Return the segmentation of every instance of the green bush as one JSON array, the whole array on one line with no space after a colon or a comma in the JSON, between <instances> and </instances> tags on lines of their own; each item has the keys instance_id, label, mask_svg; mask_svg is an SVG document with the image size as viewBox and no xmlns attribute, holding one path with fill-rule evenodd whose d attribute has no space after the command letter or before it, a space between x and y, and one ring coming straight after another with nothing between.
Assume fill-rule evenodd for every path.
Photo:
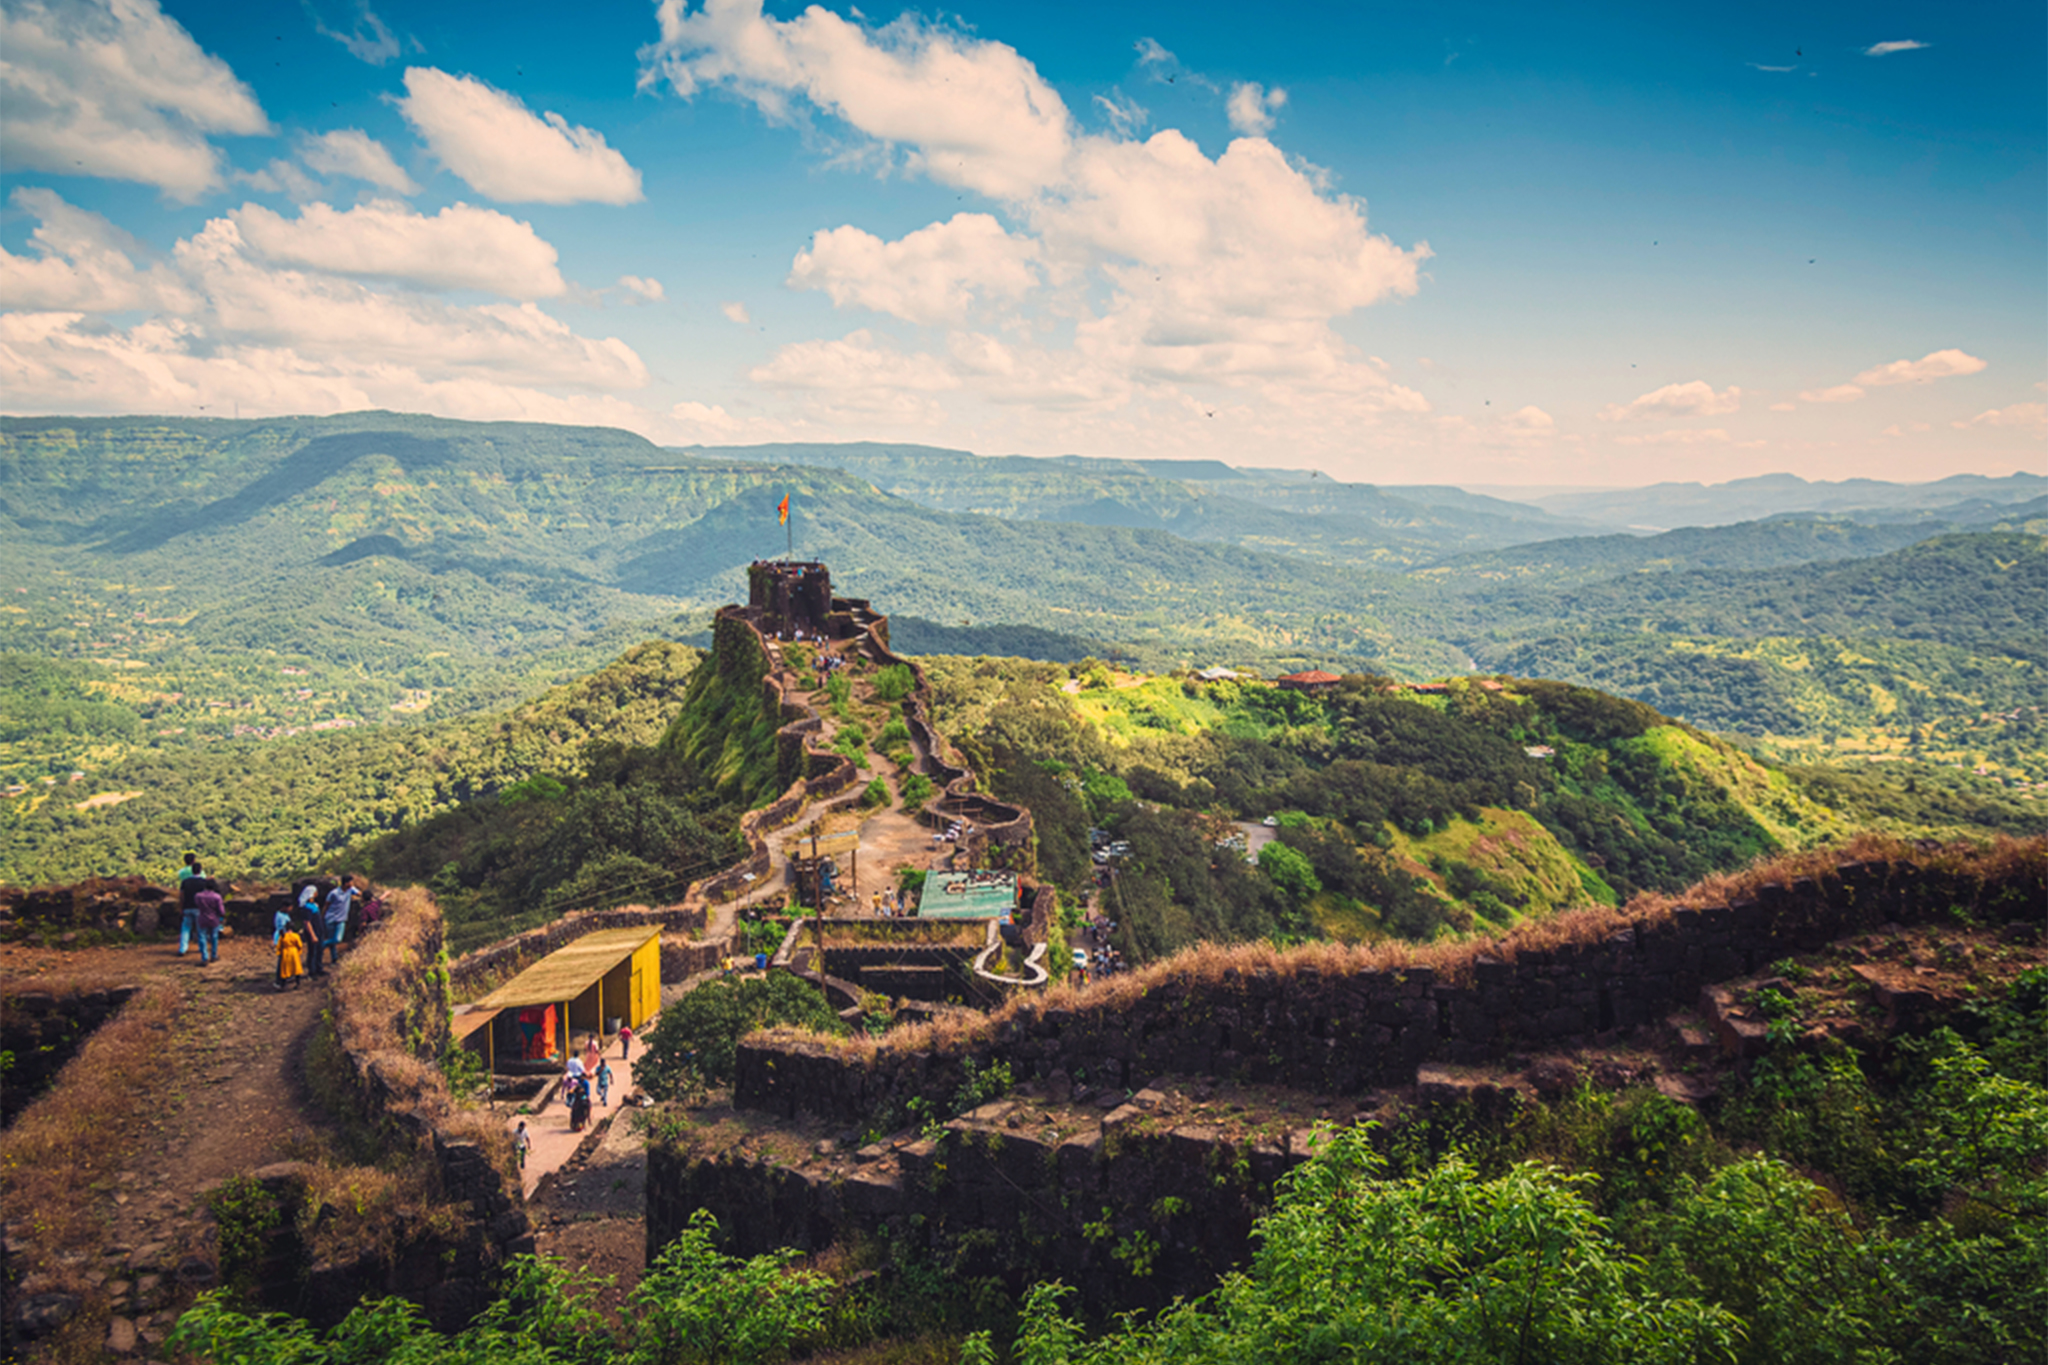
<instances>
[{"instance_id":1,"label":"green bush","mask_svg":"<svg viewBox=\"0 0 2048 1365\"><path fill-rule=\"evenodd\" d=\"M702 1085L731 1082L737 1041L748 1032L778 1024L793 1024L828 1033L845 1033L844 1024L819 991L801 978L778 970L763 978L723 979L706 983L663 1010L653 1030L646 1035L646 1050L635 1064L635 1078L656 1099L676 1098Z\"/></svg>"},{"instance_id":2,"label":"green bush","mask_svg":"<svg viewBox=\"0 0 2048 1365\"><path fill-rule=\"evenodd\" d=\"M877 776L872 779L863 790L861 801L862 807L873 808L888 805L890 798L889 788L884 778Z\"/></svg>"},{"instance_id":3,"label":"green bush","mask_svg":"<svg viewBox=\"0 0 2048 1365\"><path fill-rule=\"evenodd\" d=\"M899 701L908 696L915 688L915 676L907 664L894 664L883 668L876 673L873 680L873 690L878 699L891 703Z\"/></svg>"}]
</instances>

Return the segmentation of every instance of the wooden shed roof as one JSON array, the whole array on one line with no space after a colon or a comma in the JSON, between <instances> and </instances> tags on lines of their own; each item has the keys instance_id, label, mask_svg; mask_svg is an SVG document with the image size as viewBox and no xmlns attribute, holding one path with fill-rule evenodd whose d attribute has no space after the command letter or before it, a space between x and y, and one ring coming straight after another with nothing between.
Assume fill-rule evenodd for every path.
<instances>
[{"instance_id":1,"label":"wooden shed roof","mask_svg":"<svg viewBox=\"0 0 2048 1365\"><path fill-rule=\"evenodd\" d=\"M660 926L636 926L592 932L548 955L476 1003L482 1008L499 1009L557 1004L576 998L660 933Z\"/></svg>"}]
</instances>

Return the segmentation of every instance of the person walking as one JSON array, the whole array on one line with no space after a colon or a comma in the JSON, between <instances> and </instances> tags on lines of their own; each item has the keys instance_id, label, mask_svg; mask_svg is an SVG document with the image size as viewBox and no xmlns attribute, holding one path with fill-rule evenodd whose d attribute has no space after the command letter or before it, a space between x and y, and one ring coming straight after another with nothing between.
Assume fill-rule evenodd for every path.
<instances>
[{"instance_id":1,"label":"person walking","mask_svg":"<svg viewBox=\"0 0 2048 1365\"><path fill-rule=\"evenodd\" d=\"M318 886L309 882L302 891L297 910L299 917L299 932L303 940L310 969L308 974L317 978L325 975L322 959L321 946L325 936L325 923L318 900Z\"/></svg>"},{"instance_id":2,"label":"person walking","mask_svg":"<svg viewBox=\"0 0 2048 1365\"><path fill-rule=\"evenodd\" d=\"M279 935L277 950L277 968L276 985L278 990L297 987L305 976L305 943L297 929L288 924Z\"/></svg>"},{"instance_id":3,"label":"person walking","mask_svg":"<svg viewBox=\"0 0 2048 1365\"><path fill-rule=\"evenodd\" d=\"M335 889L328 894L324 904L325 935L324 942L330 964L338 966L339 950L344 938L350 914L361 893L354 888L352 876L344 875Z\"/></svg>"},{"instance_id":4,"label":"person walking","mask_svg":"<svg viewBox=\"0 0 2048 1365\"><path fill-rule=\"evenodd\" d=\"M608 1107L608 1093L614 1077L607 1061L600 1057L595 1074L598 1101L601 1107Z\"/></svg>"},{"instance_id":5,"label":"person walking","mask_svg":"<svg viewBox=\"0 0 2048 1365\"><path fill-rule=\"evenodd\" d=\"M528 1154L532 1145L526 1122L523 1118L518 1123L513 1139L519 1168L523 1171L526 1167Z\"/></svg>"},{"instance_id":6,"label":"person walking","mask_svg":"<svg viewBox=\"0 0 2048 1365\"><path fill-rule=\"evenodd\" d=\"M208 887L195 894L196 934L200 950L200 966L210 965L219 958L219 933L225 917L224 903L218 890L214 889L209 879Z\"/></svg>"},{"instance_id":7,"label":"person walking","mask_svg":"<svg viewBox=\"0 0 2048 1365\"><path fill-rule=\"evenodd\" d=\"M621 1056L623 1061L629 1057L630 1047L634 1037L633 1031L630 1025L622 1025L618 1035L621 1045Z\"/></svg>"},{"instance_id":8,"label":"person walking","mask_svg":"<svg viewBox=\"0 0 2048 1365\"><path fill-rule=\"evenodd\" d=\"M189 852L185 855L185 863L178 875L181 918L179 956L188 955L198 920L194 899L204 885L204 875L196 854Z\"/></svg>"}]
</instances>

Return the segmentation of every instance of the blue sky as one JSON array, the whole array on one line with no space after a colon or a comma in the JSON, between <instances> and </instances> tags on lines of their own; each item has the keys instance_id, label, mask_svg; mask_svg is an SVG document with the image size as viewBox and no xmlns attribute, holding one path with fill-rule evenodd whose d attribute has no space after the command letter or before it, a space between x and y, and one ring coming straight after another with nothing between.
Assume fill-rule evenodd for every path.
<instances>
[{"instance_id":1,"label":"blue sky","mask_svg":"<svg viewBox=\"0 0 2048 1365\"><path fill-rule=\"evenodd\" d=\"M658 5L57 3L4 0L0 53L0 402L10 412L296 413L370 408L628 426L664 443L900 439L1004 453L1214 458L1390 483L1613 484L1762 474L1909 479L2048 468L2048 21L2040 5L1642 7L1073 5L805 9L750 0Z\"/></svg>"}]
</instances>

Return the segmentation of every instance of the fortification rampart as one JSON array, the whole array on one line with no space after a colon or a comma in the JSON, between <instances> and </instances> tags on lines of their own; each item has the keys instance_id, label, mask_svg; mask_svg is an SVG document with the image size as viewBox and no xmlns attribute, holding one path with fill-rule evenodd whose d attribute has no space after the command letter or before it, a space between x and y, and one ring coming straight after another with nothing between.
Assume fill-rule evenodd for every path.
<instances>
[{"instance_id":1,"label":"fortification rampart","mask_svg":"<svg viewBox=\"0 0 2048 1365\"><path fill-rule=\"evenodd\" d=\"M334 989L333 1026L338 1077L351 1120L428 1165L441 1198L463 1213L453 1228L418 1239L403 1237L395 1251L373 1251L341 1263L313 1264L299 1244L296 1214L308 1196L305 1169L289 1162L254 1173L285 1213L265 1251L259 1291L265 1305L302 1313L317 1322L331 1322L365 1295L399 1294L422 1303L437 1328L459 1328L486 1304L498 1273L509 1258L534 1248L508 1140L495 1123L456 1108L436 1064L448 1045L451 1010L440 913L426 893L409 888L391 896L387 915L340 964Z\"/></svg>"},{"instance_id":2,"label":"fortification rampart","mask_svg":"<svg viewBox=\"0 0 2048 1365\"><path fill-rule=\"evenodd\" d=\"M704 882L699 890L706 902L722 902L741 895L773 871L765 834L795 820L811 802L836 800L859 784L860 771L845 755L812 742L824 734L824 720L796 695L805 688L793 672L781 666L761 623L774 618L757 606L728 605L714 614L714 667L757 654L766 665L761 680L764 706L784 721L775 736L778 778L786 787L780 798L743 816L740 830L749 852L739 862ZM1029 811L975 792L973 773L948 759L944 740L929 722L928 683L918 663L889 649L887 617L873 611L867 600L833 597L822 630L830 639L851 641L868 659L884 666L901 664L911 671L916 685L902 703L902 713L917 750L926 755L926 775L941 789L921 818L935 828L957 821L966 826L968 851L1008 864L1029 867L1034 829Z\"/></svg>"},{"instance_id":3,"label":"fortification rampart","mask_svg":"<svg viewBox=\"0 0 2048 1365\"><path fill-rule=\"evenodd\" d=\"M1892 844L1886 857L1786 860L1721 884L1714 902L1575 913L1496 940L1425 947L1206 948L1081 991L1070 987L1016 1000L971 1028L912 1029L877 1040L832 1041L786 1032L755 1035L738 1046L733 1103L740 1108L858 1123L903 1110L914 1097L934 1105L960 1088L964 1062L1006 1064L1019 1079L1059 1073L1095 1084L1130 1087L1160 1073L1250 1078L1331 1095L1410 1083L1423 1062L1479 1062L1521 1050L1625 1033L1697 1003L1704 987L1853 933L1961 912L1989 920L2037 918L2048 912L2048 837L1977 848L1914 849Z\"/></svg>"}]
</instances>

